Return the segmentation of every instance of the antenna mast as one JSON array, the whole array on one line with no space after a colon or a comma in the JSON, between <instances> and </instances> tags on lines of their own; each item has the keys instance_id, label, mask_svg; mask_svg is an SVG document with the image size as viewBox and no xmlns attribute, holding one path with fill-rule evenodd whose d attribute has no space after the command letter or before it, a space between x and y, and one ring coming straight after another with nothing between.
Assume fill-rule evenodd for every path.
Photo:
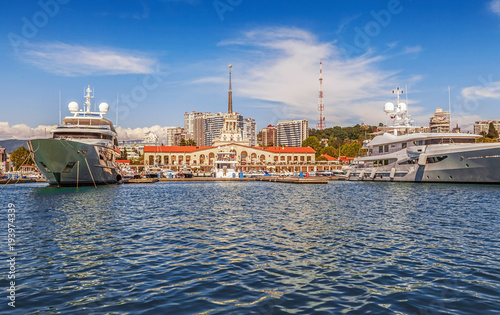
<instances>
[{"instance_id":1,"label":"antenna mast","mask_svg":"<svg viewBox=\"0 0 500 315\"><path fill-rule=\"evenodd\" d=\"M449 129L450 133L452 130L451 109L451 91L450 86L448 86L449 102L449 122L450 126L449 128L450 130Z\"/></svg>"},{"instance_id":2,"label":"antenna mast","mask_svg":"<svg viewBox=\"0 0 500 315\"><path fill-rule=\"evenodd\" d=\"M116 112L116 128L118 125L118 111L119 97L119 93L117 93L117 97Z\"/></svg>"},{"instance_id":3,"label":"antenna mast","mask_svg":"<svg viewBox=\"0 0 500 315\"><path fill-rule=\"evenodd\" d=\"M326 126L325 125L325 117L323 116L324 112L323 92L322 81L323 83L322 72L322 60L320 60L320 71L319 84L319 88L318 111L318 115L316 127L317 130L324 130Z\"/></svg>"},{"instance_id":4,"label":"antenna mast","mask_svg":"<svg viewBox=\"0 0 500 315\"><path fill-rule=\"evenodd\" d=\"M94 97L93 93L91 96L90 92L93 92L90 88L90 84L86 90L85 90L87 94L83 96L87 99L86 100L84 104L85 105L84 112L90 112L91 110L91 103L90 99Z\"/></svg>"},{"instance_id":5,"label":"antenna mast","mask_svg":"<svg viewBox=\"0 0 500 315\"><path fill-rule=\"evenodd\" d=\"M61 91L59 91L59 124L60 126L62 122L61 121Z\"/></svg>"}]
</instances>

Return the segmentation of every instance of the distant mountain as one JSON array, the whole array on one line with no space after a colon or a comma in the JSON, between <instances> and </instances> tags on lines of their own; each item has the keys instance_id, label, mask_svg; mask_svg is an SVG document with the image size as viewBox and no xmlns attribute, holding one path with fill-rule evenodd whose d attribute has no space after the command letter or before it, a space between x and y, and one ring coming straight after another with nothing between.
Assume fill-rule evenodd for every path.
<instances>
[{"instance_id":1,"label":"distant mountain","mask_svg":"<svg viewBox=\"0 0 500 315\"><path fill-rule=\"evenodd\" d=\"M28 149L27 140L23 140L12 139L8 140L0 140L0 148L5 148L8 154L9 153L10 154L11 153L18 148L22 146L23 146Z\"/></svg>"}]
</instances>

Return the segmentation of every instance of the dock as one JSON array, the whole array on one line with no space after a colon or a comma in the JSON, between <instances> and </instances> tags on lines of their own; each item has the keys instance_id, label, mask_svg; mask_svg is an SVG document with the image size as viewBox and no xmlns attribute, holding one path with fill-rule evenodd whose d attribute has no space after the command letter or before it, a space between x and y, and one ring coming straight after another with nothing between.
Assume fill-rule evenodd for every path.
<instances>
[{"instance_id":1,"label":"dock","mask_svg":"<svg viewBox=\"0 0 500 315\"><path fill-rule=\"evenodd\" d=\"M0 185L12 184L31 183L39 182L43 183L47 181L44 179L30 179L22 178L20 179L0 179Z\"/></svg>"},{"instance_id":2,"label":"dock","mask_svg":"<svg viewBox=\"0 0 500 315\"><path fill-rule=\"evenodd\" d=\"M329 180L330 179L324 178L307 178L287 177L283 178L275 177L262 177L257 180L261 181L276 182L283 183L304 184L328 184Z\"/></svg>"},{"instance_id":3,"label":"dock","mask_svg":"<svg viewBox=\"0 0 500 315\"><path fill-rule=\"evenodd\" d=\"M257 181L302 184L326 184L332 180L342 180L345 178L321 177L302 178L294 177L286 177L264 176L266 177L248 178L224 178L204 177L182 178L151 178L129 179L123 180L123 184L150 184L160 182L234 182ZM39 182L43 183L47 182L43 179L0 179L0 185L10 184L31 183Z\"/></svg>"},{"instance_id":4,"label":"dock","mask_svg":"<svg viewBox=\"0 0 500 315\"><path fill-rule=\"evenodd\" d=\"M127 179L123 180L123 183L126 184L140 184L151 183L155 183L159 181L159 179L157 178L140 178L138 179Z\"/></svg>"},{"instance_id":5,"label":"dock","mask_svg":"<svg viewBox=\"0 0 500 315\"><path fill-rule=\"evenodd\" d=\"M326 184L331 180L328 178L322 178L318 177L310 178L284 177L274 177L264 176L266 177L248 178L224 178L204 177L182 178L152 178L132 179L124 180L123 183L126 184L141 184L161 182L233 182L258 181L287 183L302 184Z\"/></svg>"}]
</instances>

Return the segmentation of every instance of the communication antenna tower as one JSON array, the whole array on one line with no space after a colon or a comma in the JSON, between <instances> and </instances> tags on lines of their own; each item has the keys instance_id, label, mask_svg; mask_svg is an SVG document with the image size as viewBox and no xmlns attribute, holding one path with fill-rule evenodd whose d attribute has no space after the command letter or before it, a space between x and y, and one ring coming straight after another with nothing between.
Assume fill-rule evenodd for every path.
<instances>
[{"instance_id":1,"label":"communication antenna tower","mask_svg":"<svg viewBox=\"0 0 500 315\"><path fill-rule=\"evenodd\" d=\"M323 89L322 84L323 80L322 75L322 60L320 60L320 70L319 85L319 89L318 110L318 115L316 127L317 130L324 130L326 126L325 125L324 109L323 94Z\"/></svg>"}]
</instances>

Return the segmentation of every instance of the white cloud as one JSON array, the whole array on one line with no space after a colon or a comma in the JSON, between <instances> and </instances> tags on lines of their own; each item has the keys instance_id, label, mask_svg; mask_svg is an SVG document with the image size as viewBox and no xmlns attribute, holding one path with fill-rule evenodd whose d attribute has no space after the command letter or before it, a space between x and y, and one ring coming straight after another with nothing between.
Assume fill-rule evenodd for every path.
<instances>
[{"instance_id":1,"label":"white cloud","mask_svg":"<svg viewBox=\"0 0 500 315\"><path fill-rule=\"evenodd\" d=\"M495 82L490 82L484 85L480 86L474 86L463 88L461 92L463 97L467 99L474 98L489 98L496 99L500 98L500 81Z\"/></svg>"},{"instance_id":2,"label":"white cloud","mask_svg":"<svg viewBox=\"0 0 500 315\"><path fill-rule=\"evenodd\" d=\"M52 136L50 130L56 129L57 125L40 125L34 128L28 126L24 124L21 124L10 126L8 122L0 122L0 140L11 139L20 139L24 140L38 138L51 138ZM163 140L163 131L165 127L155 125L150 127L136 128L124 128L120 126L116 128L119 140L142 140L146 132L151 131L157 135L162 142Z\"/></svg>"},{"instance_id":3,"label":"white cloud","mask_svg":"<svg viewBox=\"0 0 500 315\"><path fill-rule=\"evenodd\" d=\"M500 0L494 0L490 2L489 5L492 12L498 15L500 15Z\"/></svg>"},{"instance_id":4,"label":"white cloud","mask_svg":"<svg viewBox=\"0 0 500 315\"><path fill-rule=\"evenodd\" d=\"M346 58L338 46L330 42L321 42L312 34L304 30L293 28L264 28L246 32L236 40L226 40L219 45L238 46L245 46L245 52L233 64L233 72L238 72L237 81L233 80L233 90L239 95L266 103L275 108L273 116L268 123L274 123L278 120L300 118L305 118L315 122L318 99L319 80L319 60L323 59L323 82L325 109L327 124L343 125L357 122L376 123L386 120L382 105L387 98L391 98L390 92L396 85L395 72L381 70L378 63L385 58L370 52L357 57Z\"/></svg>"},{"instance_id":5,"label":"white cloud","mask_svg":"<svg viewBox=\"0 0 500 315\"><path fill-rule=\"evenodd\" d=\"M163 132L164 128L168 127L156 125L149 127L135 128L124 128L119 125L116 129L118 136L118 141L131 140L142 140L147 132L150 131L154 132L162 142L164 141L163 136L164 138Z\"/></svg>"},{"instance_id":6,"label":"white cloud","mask_svg":"<svg viewBox=\"0 0 500 315\"><path fill-rule=\"evenodd\" d=\"M403 54L413 54L418 53L422 51L422 47L419 45L415 46L406 46L404 49Z\"/></svg>"},{"instance_id":7,"label":"white cloud","mask_svg":"<svg viewBox=\"0 0 500 315\"><path fill-rule=\"evenodd\" d=\"M145 74L153 72L156 60L151 58L142 56L141 52L125 52L110 48L90 47L56 42L51 43L35 44L26 44L21 50L20 55L22 60L39 68L48 72L64 76L97 75L138 74Z\"/></svg>"},{"instance_id":8,"label":"white cloud","mask_svg":"<svg viewBox=\"0 0 500 315\"><path fill-rule=\"evenodd\" d=\"M50 130L54 129L57 126L40 125L35 128L30 127L24 124L19 124L10 126L8 122L0 122L0 139L19 139L26 140L24 139L43 138L47 138L51 137Z\"/></svg>"}]
</instances>

